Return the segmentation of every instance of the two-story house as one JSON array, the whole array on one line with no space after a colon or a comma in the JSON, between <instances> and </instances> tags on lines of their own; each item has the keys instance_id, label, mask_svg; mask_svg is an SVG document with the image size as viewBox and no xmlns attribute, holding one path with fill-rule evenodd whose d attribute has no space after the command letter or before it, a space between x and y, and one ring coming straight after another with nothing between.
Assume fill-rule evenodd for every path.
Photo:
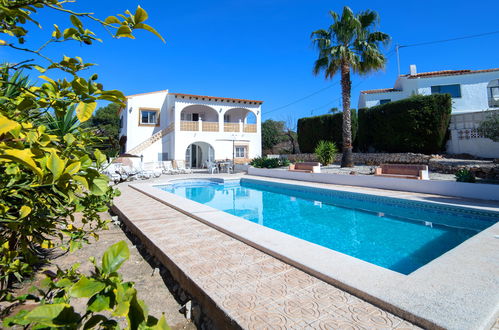
<instances>
[{"instance_id":1,"label":"two-story house","mask_svg":"<svg viewBox=\"0 0 499 330\"><path fill-rule=\"evenodd\" d=\"M141 156L144 162L168 160L185 160L188 166L192 168L201 168L208 161L234 159L236 163L246 163L251 159L261 155L261 107L263 101L174 93L166 90L127 96L127 106L120 111L120 138L121 152Z\"/></svg>"},{"instance_id":2,"label":"two-story house","mask_svg":"<svg viewBox=\"0 0 499 330\"><path fill-rule=\"evenodd\" d=\"M450 137L446 148L447 153L454 154L466 153L482 157L499 157L499 144L483 137L477 129L480 123L494 111L499 111L499 68L483 70L452 70L418 73L415 65L411 65L409 74L399 76L393 88L361 91L358 104L358 108L366 108L406 98L412 95L428 95L438 93L449 93L452 98L452 110L450 128Z\"/></svg>"}]
</instances>

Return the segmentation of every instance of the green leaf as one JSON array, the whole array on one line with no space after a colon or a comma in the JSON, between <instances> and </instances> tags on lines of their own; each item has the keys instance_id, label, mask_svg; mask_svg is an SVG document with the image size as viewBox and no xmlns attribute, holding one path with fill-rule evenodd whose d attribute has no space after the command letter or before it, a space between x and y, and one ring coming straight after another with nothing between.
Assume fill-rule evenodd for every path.
<instances>
[{"instance_id":1,"label":"green leaf","mask_svg":"<svg viewBox=\"0 0 499 330\"><path fill-rule=\"evenodd\" d=\"M92 312L97 313L106 310L110 310L111 308L111 299L109 295L107 294L99 294L94 296L89 300L87 309Z\"/></svg>"},{"instance_id":2,"label":"green leaf","mask_svg":"<svg viewBox=\"0 0 499 330\"><path fill-rule=\"evenodd\" d=\"M51 153L48 157L46 165L53 175L53 179L56 180L60 177L63 172L65 166L65 162L56 154L55 153Z\"/></svg>"},{"instance_id":3,"label":"green leaf","mask_svg":"<svg viewBox=\"0 0 499 330\"><path fill-rule=\"evenodd\" d=\"M114 16L111 16L107 17L104 21L105 23L110 24L121 24L121 21L117 18Z\"/></svg>"},{"instance_id":4,"label":"green leaf","mask_svg":"<svg viewBox=\"0 0 499 330\"><path fill-rule=\"evenodd\" d=\"M94 195L99 196L103 195L108 191L109 187L109 180L104 176L98 176L100 177L95 177L92 181L89 187L90 190Z\"/></svg>"},{"instance_id":5,"label":"green leaf","mask_svg":"<svg viewBox=\"0 0 499 330\"><path fill-rule=\"evenodd\" d=\"M106 161L106 156L98 149L97 148L94 152L94 155L96 159L97 164L100 164Z\"/></svg>"},{"instance_id":6,"label":"green leaf","mask_svg":"<svg viewBox=\"0 0 499 330\"><path fill-rule=\"evenodd\" d=\"M170 330L170 328L166 320L164 315L164 313L158 322L152 329L157 330Z\"/></svg>"},{"instance_id":7,"label":"green leaf","mask_svg":"<svg viewBox=\"0 0 499 330\"><path fill-rule=\"evenodd\" d=\"M11 120L6 117L2 115L0 115L0 135L2 135L9 132L13 130L17 130L21 128L21 125L15 121Z\"/></svg>"},{"instance_id":8,"label":"green leaf","mask_svg":"<svg viewBox=\"0 0 499 330\"><path fill-rule=\"evenodd\" d=\"M132 34L132 31L128 25L121 25L118 29L116 33L116 36L119 37L127 37L132 39L136 39L135 38Z\"/></svg>"},{"instance_id":9,"label":"green leaf","mask_svg":"<svg viewBox=\"0 0 499 330\"><path fill-rule=\"evenodd\" d=\"M121 266L129 257L130 253L127 245L125 241L121 241L114 244L106 250L102 257L102 266L103 272L108 273L108 274L117 271Z\"/></svg>"},{"instance_id":10,"label":"green leaf","mask_svg":"<svg viewBox=\"0 0 499 330\"><path fill-rule=\"evenodd\" d=\"M75 15L71 15L70 18L71 21L73 25L79 28L80 29L84 28L82 23Z\"/></svg>"},{"instance_id":11,"label":"green leaf","mask_svg":"<svg viewBox=\"0 0 499 330\"><path fill-rule=\"evenodd\" d=\"M146 20L147 20L148 16L147 12L139 6L137 8L136 13L135 11L134 19L136 23L141 23Z\"/></svg>"},{"instance_id":12,"label":"green leaf","mask_svg":"<svg viewBox=\"0 0 499 330\"><path fill-rule=\"evenodd\" d=\"M20 208L20 218L24 218L30 214L32 209L28 206L24 205Z\"/></svg>"},{"instance_id":13,"label":"green leaf","mask_svg":"<svg viewBox=\"0 0 499 330\"><path fill-rule=\"evenodd\" d=\"M7 150L2 150L4 154L0 154L0 159L6 159L17 162L21 163L33 170L39 177L43 177L42 171L37 165L33 159L34 155L30 149L25 149L21 150L15 149L5 149Z\"/></svg>"},{"instance_id":14,"label":"green leaf","mask_svg":"<svg viewBox=\"0 0 499 330\"><path fill-rule=\"evenodd\" d=\"M84 122L91 118L92 115L98 103L94 102L87 103L83 102L80 102L76 108L76 113L78 118L80 122Z\"/></svg>"},{"instance_id":15,"label":"green leaf","mask_svg":"<svg viewBox=\"0 0 499 330\"><path fill-rule=\"evenodd\" d=\"M82 276L79 281L72 286L69 293L72 297L81 298L89 298L96 294L104 289L106 285L103 283L94 279L89 278Z\"/></svg>"},{"instance_id":16,"label":"green leaf","mask_svg":"<svg viewBox=\"0 0 499 330\"><path fill-rule=\"evenodd\" d=\"M65 308L70 308L70 305L62 303L57 304L51 304L43 305L39 306L32 310L24 316L24 319L30 322L36 322L41 323L48 326L56 326L53 321L55 319L62 313Z\"/></svg>"},{"instance_id":17,"label":"green leaf","mask_svg":"<svg viewBox=\"0 0 499 330\"><path fill-rule=\"evenodd\" d=\"M80 162L75 162L69 165L68 165L64 171L64 173L68 173L68 174L72 175L76 173L80 170L81 164Z\"/></svg>"},{"instance_id":18,"label":"green leaf","mask_svg":"<svg viewBox=\"0 0 499 330\"><path fill-rule=\"evenodd\" d=\"M152 33L162 40L165 44L166 42L162 36L152 27L148 25L143 23L139 23L134 26L135 29L143 29Z\"/></svg>"}]
</instances>

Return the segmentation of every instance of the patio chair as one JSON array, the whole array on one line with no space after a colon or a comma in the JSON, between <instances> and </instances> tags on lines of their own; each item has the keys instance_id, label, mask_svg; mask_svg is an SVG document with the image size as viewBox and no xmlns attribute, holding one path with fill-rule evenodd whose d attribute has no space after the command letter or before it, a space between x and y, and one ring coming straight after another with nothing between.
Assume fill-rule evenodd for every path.
<instances>
[{"instance_id":1,"label":"patio chair","mask_svg":"<svg viewBox=\"0 0 499 330\"><path fill-rule=\"evenodd\" d=\"M122 178L118 171L120 169L119 168L118 164L112 163L111 163L104 169L102 173L109 177L109 179L115 183L115 184L121 181Z\"/></svg>"},{"instance_id":2,"label":"patio chair","mask_svg":"<svg viewBox=\"0 0 499 330\"><path fill-rule=\"evenodd\" d=\"M160 168L156 162L146 162L142 164L142 169L144 173L150 174L151 178L152 176L156 177L156 178L161 176L162 172L161 168Z\"/></svg>"},{"instance_id":3,"label":"patio chair","mask_svg":"<svg viewBox=\"0 0 499 330\"><path fill-rule=\"evenodd\" d=\"M183 160L177 160L176 163L177 170L181 173L187 174L189 173L193 173L192 169L186 167L185 161Z\"/></svg>"},{"instance_id":4,"label":"patio chair","mask_svg":"<svg viewBox=\"0 0 499 330\"><path fill-rule=\"evenodd\" d=\"M173 168L172 161L163 161L162 163L163 173L166 174L178 174L179 172L178 170Z\"/></svg>"},{"instance_id":5,"label":"patio chair","mask_svg":"<svg viewBox=\"0 0 499 330\"><path fill-rule=\"evenodd\" d=\"M219 169L217 164L213 162L209 161L206 161L206 167L208 170L208 171L210 174L219 173Z\"/></svg>"},{"instance_id":6,"label":"patio chair","mask_svg":"<svg viewBox=\"0 0 499 330\"><path fill-rule=\"evenodd\" d=\"M139 171L136 169L130 166L126 165L121 165L118 172L121 176L122 180L131 181L136 180L139 176Z\"/></svg>"}]
</instances>

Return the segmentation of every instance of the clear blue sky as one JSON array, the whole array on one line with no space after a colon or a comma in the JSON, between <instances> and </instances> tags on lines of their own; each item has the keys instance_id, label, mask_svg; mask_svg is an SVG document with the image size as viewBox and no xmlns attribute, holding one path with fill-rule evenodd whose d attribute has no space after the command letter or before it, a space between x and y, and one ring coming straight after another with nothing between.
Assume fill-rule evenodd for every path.
<instances>
[{"instance_id":1,"label":"clear blue sky","mask_svg":"<svg viewBox=\"0 0 499 330\"><path fill-rule=\"evenodd\" d=\"M331 107L340 107L340 95L339 76L328 82L321 76L314 77L311 70L317 55L310 42L310 33L314 30L328 27L331 22L328 10L341 11L344 4L356 11L371 9L377 11L381 17L380 30L392 36L392 42L384 52L389 53L395 46L464 36L499 30L499 0L464 1L460 0L422 1L333 1L263 0L183 1L81 0L76 4L69 4L69 8L90 10L102 18L128 9L134 11L138 3L147 10L150 16L148 23L156 28L166 39L166 44L147 32L138 31L136 40L125 39L113 40L101 29L95 29L105 42L89 47L74 42L52 47L48 55L82 56L86 61L100 64L91 71L98 73L106 89L120 89L126 94L130 94L167 89L174 92L263 100L263 119L282 120L326 113ZM406 74L410 64L416 64L419 72L449 69L483 69L499 67L499 33L479 38L401 49L401 71ZM363 77L353 76L352 105L356 108L359 90L392 87L397 74L396 56L391 51L386 70ZM29 45L40 44L54 22L65 28L69 22L50 10L44 10L41 21L45 29L31 34ZM2 47L0 55L6 61L19 61L20 55ZM277 111L273 110L329 86L330 87L303 101Z\"/></svg>"}]
</instances>

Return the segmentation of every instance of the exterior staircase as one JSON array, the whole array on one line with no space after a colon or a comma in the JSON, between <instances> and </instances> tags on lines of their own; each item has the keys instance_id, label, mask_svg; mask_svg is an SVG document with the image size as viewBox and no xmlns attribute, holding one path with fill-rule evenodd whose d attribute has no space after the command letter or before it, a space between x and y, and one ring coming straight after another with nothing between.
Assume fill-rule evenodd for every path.
<instances>
[{"instance_id":1,"label":"exterior staircase","mask_svg":"<svg viewBox=\"0 0 499 330\"><path fill-rule=\"evenodd\" d=\"M144 150L160 139L164 136L165 136L174 130L174 124L172 123L166 128L154 134L150 137L135 147L128 151L127 152L128 154L137 155L137 156Z\"/></svg>"}]
</instances>

